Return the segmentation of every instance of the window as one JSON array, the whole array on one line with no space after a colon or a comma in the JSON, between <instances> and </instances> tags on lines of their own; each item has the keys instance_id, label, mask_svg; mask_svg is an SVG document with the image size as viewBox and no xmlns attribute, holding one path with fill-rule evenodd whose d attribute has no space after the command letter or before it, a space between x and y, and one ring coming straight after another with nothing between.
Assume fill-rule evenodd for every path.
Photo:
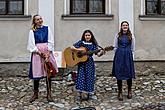
<instances>
[{"instance_id":1,"label":"window","mask_svg":"<svg viewBox=\"0 0 165 110\"><path fill-rule=\"evenodd\" d=\"M105 14L105 0L70 0L70 14Z\"/></svg>"},{"instance_id":2,"label":"window","mask_svg":"<svg viewBox=\"0 0 165 110\"><path fill-rule=\"evenodd\" d=\"M146 15L165 15L165 0L146 0L145 4L146 6Z\"/></svg>"},{"instance_id":3,"label":"window","mask_svg":"<svg viewBox=\"0 0 165 110\"><path fill-rule=\"evenodd\" d=\"M24 0L0 0L0 15L23 15L24 13Z\"/></svg>"}]
</instances>

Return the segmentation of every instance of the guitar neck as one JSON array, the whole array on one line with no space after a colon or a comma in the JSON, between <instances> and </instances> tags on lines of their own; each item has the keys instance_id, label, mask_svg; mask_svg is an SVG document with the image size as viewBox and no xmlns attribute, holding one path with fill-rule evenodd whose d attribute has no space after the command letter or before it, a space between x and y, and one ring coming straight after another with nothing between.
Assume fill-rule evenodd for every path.
<instances>
[{"instance_id":1,"label":"guitar neck","mask_svg":"<svg viewBox=\"0 0 165 110\"><path fill-rule=\"evenodd\" d=\"M112 46L108 46L110 47L107 47L95 50L91 51L83 52L81 53L80 51L80 55L89 55L94 54L100 52L100 50L109 51L114 49L114 47Z\"/></svg>"},{"instance_id":2,"label":"guitar neck","mask_svg":"<svg viewBox=\"0 0 165 110\"><path fill-rule=\"evenodd\" d=\"M98 53L101 49L96 49L98 50L91 51L87 51L86 54L87 55Z\"/></svg>"}]
</instances>

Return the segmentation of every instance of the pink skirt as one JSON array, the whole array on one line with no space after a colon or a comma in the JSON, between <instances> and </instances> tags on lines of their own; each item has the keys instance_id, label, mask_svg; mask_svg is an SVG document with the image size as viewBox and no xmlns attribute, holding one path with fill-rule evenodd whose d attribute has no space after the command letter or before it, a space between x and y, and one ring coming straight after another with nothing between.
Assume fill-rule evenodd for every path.
<instances>
[{"instance_id":1,"label":"pink skirt","mask_svg":"<svg viewBox=\"0 0 165 110\"><path fill-rule=\"evenodd\" d=\"M44 68L44 62L43 58L41 58L38 54L34 53L32 54L31 69L29 75L31 79L36 79L40 78L39 79L47 76L47 73ZM48 52L48 47L47 43L40 43L35 45L37 46L37 47L39 51L44 53L47 52ZM51 53L49 59L51 63L52 63L54 68L55 68L56 72L58 72L58 69L56 61L53 55L53 53Z\"/></svg>"}]
</instances>

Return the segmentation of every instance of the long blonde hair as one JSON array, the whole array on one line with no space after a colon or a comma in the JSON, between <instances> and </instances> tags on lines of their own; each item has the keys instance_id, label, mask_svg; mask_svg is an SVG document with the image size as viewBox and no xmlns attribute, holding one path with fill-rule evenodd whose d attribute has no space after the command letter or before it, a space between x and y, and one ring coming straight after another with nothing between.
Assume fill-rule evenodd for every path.
<instances>
[{"instance_id":1,"label":"long blonde hair","mask_svg":"<svg viewBox=\"0 0 165 110\"><path fill-rule=\"evenodd\" d=\"M32 21L32 25L31 29L34 31L38 30L37 29L35 21L35 17L37 16L41 16L37 14L33 16Z\"/></svg>"}]
</instances>

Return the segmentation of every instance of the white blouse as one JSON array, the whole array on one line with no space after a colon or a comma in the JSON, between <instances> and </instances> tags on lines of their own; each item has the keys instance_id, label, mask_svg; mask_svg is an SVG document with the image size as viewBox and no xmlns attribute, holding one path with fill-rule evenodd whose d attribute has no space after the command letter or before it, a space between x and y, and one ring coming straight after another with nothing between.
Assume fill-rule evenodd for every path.
<instances>
[{"instance_id":1,"label":"white blouse","mask_svg":"<svg viewBox=\"0 0 165 110\"><path fill-rule=\"evenodd\" d=\"M30 30L29 35L27 49L28 50L31 52L37 52L38 50L35 44L34 34L33 30ZM50 51L54 51L54 37L49 27L48 28L48 50Z\"/></svg>"}]
</instances>

